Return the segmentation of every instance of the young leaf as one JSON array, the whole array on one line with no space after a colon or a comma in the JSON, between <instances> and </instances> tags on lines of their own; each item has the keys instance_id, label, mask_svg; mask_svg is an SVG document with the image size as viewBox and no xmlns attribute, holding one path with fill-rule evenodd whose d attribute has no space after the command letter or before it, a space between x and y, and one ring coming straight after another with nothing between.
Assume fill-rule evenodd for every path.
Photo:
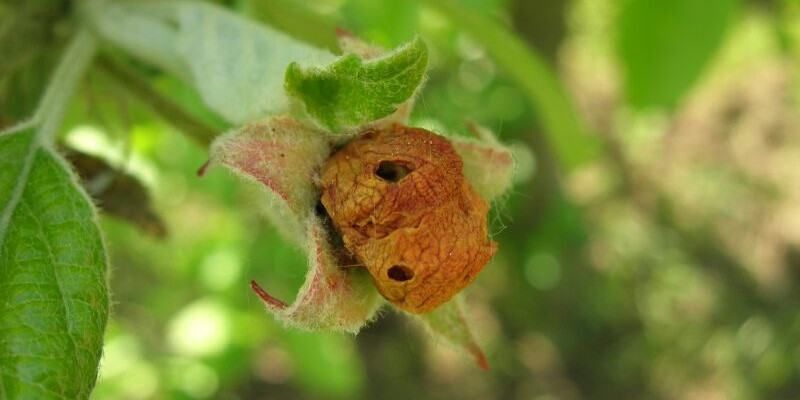
<instances>
[{"instance_id":1,"label":"young leaf","mask_svg":"<svg viewBox=\"0 0 800 400\"><path fill-rule=\"evenodd\" d=\"M506 192L512 186L515 169L515 164L511 149L497 140L492 132L484 127L471 124L469 129L477 136L475 140L461 137L449 137L454 148L463 160L463 171L472 186L487 202L491 202Z\"/></svg>"},{"instance_id":2,"label":"young leaf","mask_svg":"<svg viewBox=\"0 0 800 400\"><path fill-rule=\"evenodd\" d=\"M727 27L732 19L740 0L631 0L626 2L620 16L618 39L618 51L625 73L626 89L629 100L633 105L641 107L653 106L672 107L697 79L723 39Z\"/></svg>"},{"instance_id":3,"label":"young leaf","mask_svg":"<svg viewBox=\"0 0 800 400\"><path fill-rule=\"evenodd\" d=\"M242 127L218 138L211 146L211 165L221 164L247 181L255 183L266 194L267 200L264 205L271 220L281 231L305 249L309 259L306 280L293 304L289 305L272 297L254 282L252 287L262 299L268 311L287 326L305 330L341 330L355 333L370 319L381 303L380 299L366 271L358 268L342 268L322 225L313 212L319 196L315 183L319 167L330 152L330 144L324 133L307 127L289 117L279 116Z\"/></svg>"},{"instance_id":4,"label":"young leaf","mask_svg":"<svg viewBox=\"0 0 800 400\"><path fill-rule=\"evenodd\" d=\"M475 340L471 331L464 312L461 298L457 297L451 301L426 314L413 315L433 337L442 339L450 345L459 349L467 352L472 355L478 367L485 370L489 368L487 359L483 351Z\"/></svg>"},{"instance_id":5,"label":"young leaf","mask_svg":"<svg viewBox=\"0 0 800 400\"><path fill-rule=\"evenodd\" d=\"M41 399L87 399L94 385L109 308L106 280L107 257L92 203L78 185L62 158L53 152L50 146L68 98L94 52L94 40L84 32L79 34L68 49L32 122L0 133L0 305L0 397L6 399L32 398Z\"/></svg>"},{"instance_id":6,"label":"young leaf","mask_svg":"<svg viewBox=\"0 0 800 400\"><path fill-rule=\"evenodd\" d=\"M285 86L288 93L302 104L306 113L322 126L334 132L339 132L343 129L356 126L385 117L396 111L398 107L412 97L421 84L427 67L428 53L427 46L418 38L382 58L365 61L355 54L346 55L324 68L309 67L303 68L296 62L289 65L285 78Z\"/></svg>"},{"instance_id":7,"label":"young leaf","mask_svg":"<svg viewBox=\"0 0 800 400\"><path fill-rule=\"evenodd\" d=\"M298 60L316 65L333 61L333 55L326 51L302 43L266 26L260 25L208 3L183 1L129 2L90 2L84 8L83 13L100 37L136 56L186 80L197 90L206 104L229 122L238 125L252 122L271 114L278 114L288 110L288 102L283 90L283 74L290 62Z\"/></svg>"},{"instance_id":8,"label":"young leaf","mask_svg":"<svg viewBox=\"0 0 800 400\"><path fill-rule=\"evenodd\" d=\"M381 298L372 283L368 272L361 268L343 268L338 265L329 241L319 220L311 216L307 221L308 242L306 248L309 259L309 267L305 281L292 305L288 305L270 296L254 282L252 287L262 299L267 310L286 326L309 331L344 331L356 334L373 316L382 303Z\"/></svg>"},{"instance_id":9,"label":"young leaf","mask_svg":"<svg viewBox=\"0 0 800 400\"><path fill-rule=\"evenodd\" d=\"M211 165L221 164L245 180L255 182L264 192L266 196L265 206L268 216L284 235L300 244L306 243L303 222L313 210L318 199L318 194L314 182L317 170L329 153L329 144L322 132L309 128L286 116L278 116L242 127L219 137L211 146Z\"/></svg>"}]
</instances>

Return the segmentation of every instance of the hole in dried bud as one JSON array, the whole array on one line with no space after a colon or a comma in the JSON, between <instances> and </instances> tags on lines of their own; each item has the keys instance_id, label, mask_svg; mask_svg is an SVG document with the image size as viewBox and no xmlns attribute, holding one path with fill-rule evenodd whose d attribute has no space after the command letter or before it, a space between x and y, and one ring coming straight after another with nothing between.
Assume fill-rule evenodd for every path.
<instances>
[{"instance_id":1,"label":"hole in dried bud","mask_svg":"<svg viewBox=\"0 0 800 400\"><path fill-rule=\"evenodd\" d=\"M387 275L392 280L399 282L403 282L412 279L414 274L412 270L404 266L398 266L393 266L388 270Z\"/></svg>"},{"instance_id":2,"label":"hole in dried bud","mask_svg":"<svg viewBox=\"0 0 800 400\"><path fill-rule=\"evenodd\" d=\"M378 169L376 170L375 175L386 181L394 183L397 182L411 172L409 168L391 161L382 161L379 165Z\"/></svg>"},{"instance_id":3,"label":"hole in dried bud","mask_svg":"<svg viewBox=\"0 0 800 400\"><path fill-rule=\"evenodd\" d=\"M319 199L315 206L315 213L318 217L322 218L326 218L328 217L328 213L326 209L322 203Z\"/></svg>"},{"instance_id":4,"label":"hole in dried bud","mask_svg":"<svg viewBox=\"0 0 800 400\"><path fill-rule=\"evenodd\" d=\"M376 136L376 132L374 131L368 131L363 134L363 138L368 139L372 139Z\"/></svg>"}]
</instances>

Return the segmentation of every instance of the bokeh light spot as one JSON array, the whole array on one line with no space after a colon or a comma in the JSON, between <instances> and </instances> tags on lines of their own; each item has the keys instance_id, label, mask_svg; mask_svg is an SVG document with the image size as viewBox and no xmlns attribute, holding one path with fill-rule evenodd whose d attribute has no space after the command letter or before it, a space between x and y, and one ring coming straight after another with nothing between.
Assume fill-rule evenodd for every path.
<instances>
[{"instance_id":1,"label":"bokeh light spot","mask_svg":"<svg viewBox=\"0 0 800 400\"><path fill-rule=\"evenodd\" d=\"M193 362L186 365L181 365L176 372L176 386L191 397L199 399L209 398L215 394L219 386L219 378L215 370L204 364L199 362Z\"/></svg>"},{"instance_id":2,"label":"bokeh light spot","mask_svg":"<svg viewBox=\"0 0 800 400\"><path fill-rule=\"evenodd\" d=\"M560 282L561 274L561 267L557 259L549 253L533 253L526 261L524 267L524 274L526 279L530 285L538 289L545 290L552 288Z\"/></svg>"},{"instance_id":3,"label":"bokeh light spot","mask_svg":"<svg viewBox=\"0 0 800 400\"><path fill-rule=\"evenodd\" d=\"M229 287L239 278L242 267L242 262L237 252L231 249L223 248L211 252L203 261L200 267L199 273L202 281L208 288L215 290L223 290Z\"/></svg>"},{"instance_id":4,"label":"bokeh light spot","mask_svg":"<svg viewBox=\"0 0 800 400\"><path fill-rule=\"evenodd\" d=\"M228 312L221 304L211 300L201 300L189 305L179 312L175 318L168 325L168 341L172 349L179 354L198 356L216 354L222 351L228 346L230 333Z\"/></svg>"}]
</instances>

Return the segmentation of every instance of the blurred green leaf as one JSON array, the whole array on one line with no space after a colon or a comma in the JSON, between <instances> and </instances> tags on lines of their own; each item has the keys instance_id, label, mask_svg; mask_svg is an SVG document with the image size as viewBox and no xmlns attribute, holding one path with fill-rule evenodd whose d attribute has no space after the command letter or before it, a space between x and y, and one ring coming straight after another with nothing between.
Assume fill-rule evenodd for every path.
<instances>
[{"instance_id":1,"label":"blurred green leaf","mask_svg":"<svg viewBox=\"0 0 800 400\"><path fill-rule=\"evenodd\" d=\"M287 97L283 95L283 78L285 69L290 62L300 60L313 64L326 63L334 58L329 52L304 44L268 27L260 25L211 4L196 2L165 1L154 3L124 2L112 3L89 2L83 13L101 37L134 55L190 82L198 91L206 104L229 122L236 124L248 123L270 114L276 114L288 109Z\"/></svg>"},{"instance_id":2,"label":"blurred green leaf","mask_svg":"<svg viewBox=\"0 0 800 400\"><path fill-rule=\"evenodd\" d=\"M476 138L453 137L449 138L456 152L461 156L463 163L463 172L473 188L488 202L494 202L509 190L512 184L516 168L516 163L511 149L497 140L496 135L487 128L473 124L469 124L471 131L475 134Z\"/></svg>"},{"instance_id":3,"label":"blurred green leaf","mask_svg":"<svg viewBox=\"0 0 800 400\"><path fill-rule=\"evenodd\" d=\"M347 27L359 36L377 44L391 48L410 40L419 32L418 21L418 4L408 1L400 1L380 2L369 0L349 0L343 7L343 12L346 17Z\"/></svg>"},{"instance_id":4,"label":"blurred green leaf","mask_svg":"<svg viewBox=\"0 0 800 400\"><path fill-rule=\"evenodd\" d=\"M335 53L340 53L339 44L335 33L337 25L333 17L319 14L308 8L303 3L290 0L244 0L243 5L244 11L256 19L264 21L273 27L307 43L323 48Z\"/></svg>"},{"instance_id":5,"label":"blurred green leaf","mask_svg":"<svg viewBox=\"0 0 800 400\"><path fill-rule=\"evenodd\" d=\"M0 93L0 126L7 126L26 119L33 113L46 87L49 76L57 59L54 54L41 52L32 57L30 62L25 64L25 68L21 68L0 77L0 85L3 89Z\"/></svg>"},{"instance_id":6,"label":"blurred green leaf","mask_svg":"<svg viewBox=\"0 0 800 400\"><path fill-rule=\"evenodd\" d=\"M322 398L350 399L357 398L364 381L363 367L356 355L352 340L344 335L330 333L318 334L311 334L288 330L281 333L287 349L296 364L296 379L301 382L304 388Z\"/></svg>"},{"instance_id":7,"label":"blurred green leaf","mask_svg":"<svg viewBox=\"0 0 800 400\"><path fill-rule=\"evenodd\" d=\"M132 56L163 69L167 72L188 80L189 76L188 66L176 51L179 26L175 23L177 11L175 7L170 8L168 3L162 2L155 4L143 4L131 2L112 2L93 1L84 3L81 14L86 20L86 25L91 27L100 39L104 40L122 49ZM134 35L129 33L138 32Z\"/></svg>"},{"instance_id":8,"label":"blurred green leaf","mask_svg":"<svg viewBox=\"0 0 800 400\"><path fill-rule=\"evenodd\" d=\"M68 15L69 2L62 0L7 1L0 5L0 76L0 127L9 126L30 117L35 109L47 84L47 79L55 65L63 43L58 33L52 27Z\"/></svg>"},{"instance_id":9,"label":"blurred green leaf","mask_svg":"<svg viewBox=\"0 0 800 400\"><path fill-rule=\"evenodd\" d=\"M427 67L428 51L424 42L418 38L408 44L379 59L364 61L355 54L345 56L324 68L302 68L296 63L291 63L286 71L286 88L288 93L303 102L306 112L323 126L335 132L349 126L355 126L387 116L395 111L399 105L411 98L422 82Z\"/></svg>"},{"instance_id":10,"label":"blurred green leaf","mask_svg":"<svg viewBox=\"0 0 800 400\"><path fill-rule=\"evenodd\" d=\"M458 296L452 300L440 306L431 312L424 314L417 314L413 316L430 334L436 338L442 339L452 346L462 351L465 351L472 355L477 366L485 370L489 368L487 359L483 351L475 340L465 315L462 297Z\"/></svg>"},{"instance_id":11,"label":"blurred green leaf","mask_svg":"<svg viewBox=\"0 0 800 400\"><path fill-rule=\"evenodd\" d=\"M66 10L68 6L68 2L64 0L50 0L48 1L32 1L16 2L7 10L10 16L13 12L13 17L0 16L0 52L3 56L0 60L0 76L4 76L17 69L28 66L35 58L38 53L46 49L49 44L55 41L50 27L59 19L66 15Z\"/></svg>"},{"instance_id":12,"label":"blurred green leaf","mask_svg":"<svg viewBox=\"0 0 800 400\"><path fill-rule=\"evenodd\" d=\"M624 5L619 19L617 49L625 72L626 90L629 102L638 107L672 107L698 78L721 43L739 5L739 0L629 0Z\"/></svg>"},{"instance_id":13,"label":"blurred green leaf","mask_svg":"<svg viewBox=\"0 0 800 400\"><path fill-rule=\"evenodd\" d=\"M194 96L195 102L193 107L182 107L169 97L164 95L153 87L148 80L135 69L116 61L110 57L104 56L97 61L98 67L112 79L116 85L136 97L149 106L151 110L173 126L192 138L203 147L207 147L218 133L225 130L226 124L222 121L213 112L206 110L201 101ZM203 113L194 112L194 114L187 112L187 108L199 111L205 111L205 118L195 115ZM188 92L194 93L190 88ZM174 96L174 92L169 94Z\"/></svg>"},{"instance_id":14,"label":"blurred green leaf","mask_svg":"<svg viewBox=\"0 0 800 400\"><path fill-rule=\"evenodd\" d=\"M0 133L0 305L0 396L5 399L87 399L94 385L109 308L106 280L107 257L92 203L76 182L62 158L50 148L66 103L94 53L94 40L84 32L73 41L55 74L33 121Z\"/></svg>"},{"instance_id":15,"label":"blurred green leaf","mask_svg":"<svg viewBox=\"0 0 800 400\"><path fill-rule=\"evenodd\" d=\"M497 64L501 68L519 85L533 105L560 162L567 168L573 168L595 157L600 151L599 140L585 129L576 109L565 88L547 62L537 53L504 26L479 12L453 0L419 0L439 11L466 32L470 33L474 40L483 46Z\"/></svg>"}]
</instances>

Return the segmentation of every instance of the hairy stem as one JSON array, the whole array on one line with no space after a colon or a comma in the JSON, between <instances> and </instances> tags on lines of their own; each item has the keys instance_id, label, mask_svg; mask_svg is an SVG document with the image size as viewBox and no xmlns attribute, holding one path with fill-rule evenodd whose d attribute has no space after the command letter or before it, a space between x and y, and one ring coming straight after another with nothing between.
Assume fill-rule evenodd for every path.
<instances>
[{"instance_id":1,"label":"hairy stem","mask_svg":"<svg viewBox=\"0 0 800 400\"><path fill-rule=\"evenodd\" d=\"M69 100L95 54L97 45L94 37L85 30L80 30L75 35L67 48L50 81L33 119L41 125L37 132L38 140L42 143L50 144L54 139L67 107Z\"/></svg>"}]
</instances>

